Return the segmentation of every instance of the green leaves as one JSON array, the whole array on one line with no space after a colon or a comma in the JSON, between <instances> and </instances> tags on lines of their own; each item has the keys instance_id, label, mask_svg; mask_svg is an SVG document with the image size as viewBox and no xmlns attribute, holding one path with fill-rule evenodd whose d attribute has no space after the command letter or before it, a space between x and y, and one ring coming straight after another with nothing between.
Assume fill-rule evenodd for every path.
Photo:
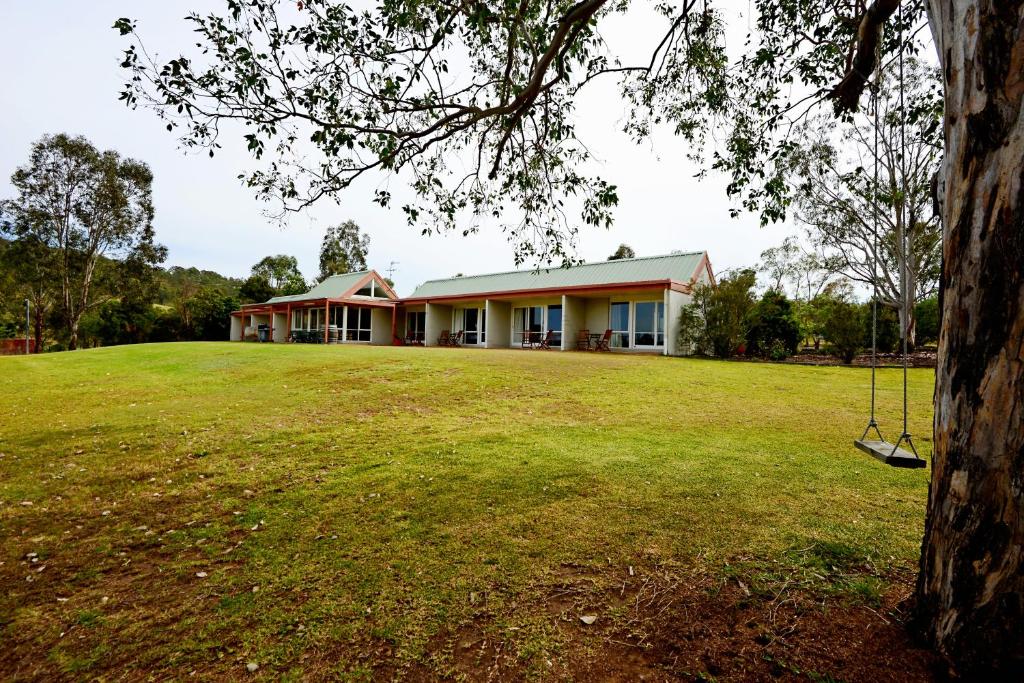
<instances>
[{"instance_id":1,"label":"green leaves","mask_svg":"<svg viewBox=\"0 0 1024 683\"><path fill-rule=\"evenodd\" d=\"M118 31L121 36L124 36L132 33L135 29L135 23L131 20L123 17L116 20L113 25L112 28Z\"/></svg>"},{"instance_id":2,"label":"green leaves","mask_svg":"<svg viewBox=\"0 0 1024 683\"><path fill-rule=\"evenodd\" d=\"M297 15L277 0L230 0L227 14L190 15L197 39L197 52L157 64L133 41L122 65L131 75L121 99L134 106L138 101L175 121L184 146L215 148L217 136L242 128L248 151L263 165L247 173L247 182L261 198L279 201L282 216L342 192L363 174L401 174L416 197L404 211L411 224L425 223L425 230L461 230L460 221L499 223L508 234L519 259L567 260L579 225L609 226L618 197L614 185L591 174L591 151L576 136L577 96L592 80L616 78L627 108L625 131L638 142L662 130L685 137L695 160L729 175L729 192L766 222L784 219L791 191L783 169L791 152L789 131L845 72L861 3L835 3L828 0L756 0L753 29L745 46L726 45L726 26L735 13L726 2L658 2L654 9L661 23L646 36L646 55L632 64L612 52L597 29L633 6L627 1L600 0L453 4L436 0L409 3L381 0L363 9L317 0L303 3ZM908 0L904 29L921 19L921 0ZM114 27L135 36L132 23L120 19ZM891 51L896 33L884 33L883 51Z\"/></svg>"}]
</instances>

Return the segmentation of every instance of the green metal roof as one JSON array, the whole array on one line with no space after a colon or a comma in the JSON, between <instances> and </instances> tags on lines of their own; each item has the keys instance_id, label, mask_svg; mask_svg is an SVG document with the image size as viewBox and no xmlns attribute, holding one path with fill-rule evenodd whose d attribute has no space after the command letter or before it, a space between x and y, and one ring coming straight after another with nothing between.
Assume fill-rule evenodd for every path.
<instances>
[{"instance_id":1,"label":"green metal roof","mask_svg":"<svg viewBox=\"0 0 1024 683\"><path fill-rule=\"evenodd\" d=\"M525 270L432 280L420 284L409 298L413 299L449 296L459 296L521 290L603 285L660 280L690 281L701 262L705 252L701 251L582 264L574 267L537 270Z\"/></svg>"},{"instance_id":2,"label":"green metal roof","mask_svg":"<svg viewBox=\"0 0 1024 683\"><path fill-rule=\"evenodd\" d=\"M328 298L339 298L356 285L358 281L366 276L371 271L361 271L330 276L319 283L306 293L302 294L273 297L266 302L271 304Z\"/></svg>"}]
</instances>

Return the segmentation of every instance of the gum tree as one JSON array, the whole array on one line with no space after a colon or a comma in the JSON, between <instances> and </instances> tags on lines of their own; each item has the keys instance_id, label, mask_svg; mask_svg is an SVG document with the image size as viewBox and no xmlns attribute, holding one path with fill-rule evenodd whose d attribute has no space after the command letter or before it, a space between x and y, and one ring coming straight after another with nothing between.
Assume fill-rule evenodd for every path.
<instances>
[{"instance_id":1,"label":"gum tree","mask_svg":"<svg viewBox=\"0 0 1024 683\"><path fill-rule=\"evenodd\" d=\"M121 156L115 151L99 151L85 138L60 134L42 138L33 145L28 163L12 173L11 183L18 195L0 205L6 231L20 241L34 242L48 254L45 276L55 283L58 296L56 307L62 319L69 349L77 349L79 327L83 315L109 299L110 295L95 285L112 274L105 259L112 259L127 267L138 263L153 265L165 259L165 250L154 242L151 170L142 162Z\"/></svg>"},{"instance_id":2,"label":"gum tree","mask_svg":"<svg viewBox=\"0 0 1024 683\"><path fill-rule=\"evenodd\" d=\"M794 216L824 257L826 268L876 290L879 303L896 312L912 348L916 340L913 305L936 293L941 262L941 228L934 206L932 183L938 169L942 146L941 93L938 73L908 57L900 80L898 64L890 64L877 88L877 111L858 112L851 122L838 124L828 113L816 116L797 128L798 146L791 155ZM903 306L904 291L910 304Z\"/></svg>"},{"instance_id":3,"label":"gum tree","mask_svg":"<svg viewBox=\"0 0 1024 683\"><path fill-rule=\"evenodd\" d=\"M647 58L633 62L615 55L598 29L631 8L629 1L376 2L361 10L325 0L227 0L225 13L190 17L198 44L194 53L159 62L146 51L129 19L114 26L133 39L123 62L131 77L122 97L130 106L151 106L188 146L215 149L226 131L243 136L255 160L246 180L261 197L278 199L282 215L340 193L366 174L393 173L409 184L414 198L401 207L409 221L427 232L485 219L506 229L519 260L570 262L577 225L608 225L617 198L615 185L593 173L588 148L576 137L577 95L599 79L616 79L627 109L625 131L639 140L664 127L689 140L697 156L710 147L707 165L729 175L729 191L766 221L783 218L791 195L785 170L794 146L789 134L799 120L821 105L843 118L856 111L879 64L893 61L905 38L930 29L944 80L944 156L937 185L943 229L943 317L936 391L934 464L916 603L925 637L962 672L1024 667L1024 577L1020 548L1024 547L1024 431L1019 406L1024 404L1024 372L1019 341L1024 335L1024 200L1021 66L1024 62L1024 0L755 0L751 42L726 50L723 14L734 6L724 0L671 0L651 4L662 25L646 32ZM377 189L375 199L387 207L392 195Z\"/></svg>"}]
</instances>

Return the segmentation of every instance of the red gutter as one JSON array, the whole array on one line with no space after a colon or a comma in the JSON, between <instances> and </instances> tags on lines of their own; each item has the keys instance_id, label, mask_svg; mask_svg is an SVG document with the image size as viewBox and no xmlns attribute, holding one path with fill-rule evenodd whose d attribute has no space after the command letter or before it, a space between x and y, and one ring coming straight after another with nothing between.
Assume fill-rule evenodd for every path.
<instances>
[{"instance_id":1,"label":"red gutter","mask_svg":"<svg viewBox=\"0 0 1024 683\"><path fill-rule=\"evenodd\" d=\"M643 281L596 285L578 285L532 289L506 290L465 294L410 298L399 300L401 305L417 304L440 300L450 301L465 300L472 300L484 298L510 298L562 293L570 291L577 292L583 291L597 293L633 289L663 289L668 288L686 293L690 292L690 285L669 279L659 280Z\"/></svg>"}]
</instances>

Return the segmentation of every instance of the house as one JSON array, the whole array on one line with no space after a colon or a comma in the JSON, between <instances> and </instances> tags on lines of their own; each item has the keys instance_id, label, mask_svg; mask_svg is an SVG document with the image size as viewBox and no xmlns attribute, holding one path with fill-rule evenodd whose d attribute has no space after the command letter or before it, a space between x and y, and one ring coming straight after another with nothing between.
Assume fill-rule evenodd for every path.
<instances>
[{"instance_id":1,"label":"house","mask_svg":"<svg viewBox=\"0 0 1024 683\"><path fill-rule=\"evenodd\" d=\"M581 330L599 334L611 330L610 346L613 350L649 352L675 356L679 309L690 301L691 288L697 283L715 283L706 251L590 263L567 268L515 271L426 281L408 297L399 299L376 271L332 276L301 296L277 297L262 304L249 305L232 314L232 340L254 335L261 324L269 326L273 341L286 341L290 331L313 332L328 342L334 334L340 343L392 344L408 337L434 347L444 332L462 332L462 345L483 348L520 348L523 338L550 335L551 349L574 350Z\"/></svg>"},{"instance_id":2,"label":"house","mask_svg":"<svg viewBox=\"0 0 1024 683\"><path fill-rule=\"evenodd\" d=\"M243 305L240 311L231 312L231 340L256 339L261 325L266 330L268 341L283 342L296 337L298 332L323 334L324 343L332 341L377 344L390 344L394 340L398 298L393 290L377 272L373 270L330 276L304 294L274 297L263 303ZM332 331L337 336L331 340Z\"/></svg>"}]
</instances>

